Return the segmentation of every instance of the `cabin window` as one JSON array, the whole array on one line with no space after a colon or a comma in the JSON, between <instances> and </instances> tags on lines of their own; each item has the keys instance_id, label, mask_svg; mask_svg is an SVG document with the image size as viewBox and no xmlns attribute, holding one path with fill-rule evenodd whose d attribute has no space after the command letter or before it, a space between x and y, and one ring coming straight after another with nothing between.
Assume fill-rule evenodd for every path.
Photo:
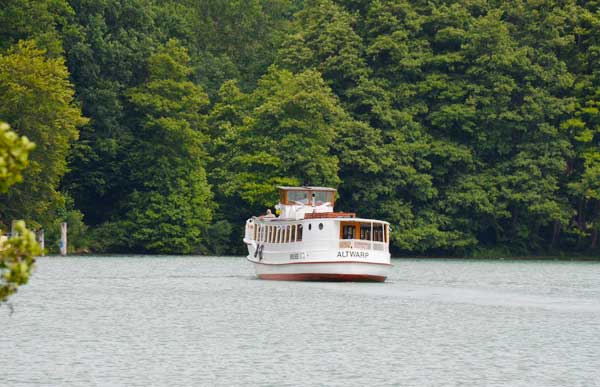
<instances>
[{"instance_id":1,"label":"cabin window","mask_svg":"<svg viewBox=\"0 0 600 387\"><path fill-rule=\"evenodd\" d=\"M342 228L342 239L354 239L355 237L355 232L356 228L355 225L344 225Z\"/></svg>"},{"instance_id":2,"label":"cabin window","mask_svg":"<svg viewBox=\"0 0 600 387\"><path fill-rule=\"evenodd\" d=\"M379 242L383 242L384 240L384 232L383 228L384 224L373 224L373 241Z\"/></svg>"},{"instance_id":3,"label":"cabin window","mask_svg":"<svg viewBox=\"0 0 600 387\"><path fill-rule=\"evenodd\" d=\"M312 230L312 224L310 224L309 223L308 228L309 231Z\"/></svg>"},{"instance_id":4,"label":"cabin window","mask_svg":"<svg viewBox=\"0 0 600 387\"><path fill-rule=\"evenodd\" d=\"M324 223L319 223L319 230L323 230L324 225L322 224Z\"/></svg>"},{"instance_id":5,"label":"cabin window","mask_svg":"<svg viewBox=\"0 0 600 387\"><path fill-rule=\"evenodd\" d=\"M297 236L297 241L302 241L303 230L303 226L302 225L298 225Z\"/></svg>"},{"instance_id":6,"label":"cabin window","mask_svg":"<svg viewBox=\"0 0 600 387\"><path fill-rule=\"evenodd\" d=\"M333 192L321 191L317 191L313 193L315 200L315 205L322 205L328 203L328 205L334 204L333 203Z\"/></svg>"},{"instance_id":7,"label":"cabin window","mask_svg":"<svg viewBox=\"0 0 600 387\"><path fill-rule=\"evenodd\" d=\"M288 191L287 196L287 202L290 204L309 204L309 195L308 191Z\"/></svg>"},{"instance_id":8,"label":"cabin window","mask_svg":"<svg viewBox=\"0 0 600 387\"><path fill-rule=\"evenodd\" d=\"M372 228L370 223L366 224L365 225L364 223L360 225L360 239L363 240L371 240L371 228Z\"/></svg>"},{"instance_id":9,"label":"cabin window","mask_svg":"<svg viewBox=\"0 0 600 387\"><path fill-rule=\"evenodd\" d=\"M292 225L291 228L291 233L290 238L291 242L295 242L296 236L296 225Z\"/></svg>"}]
</instances>

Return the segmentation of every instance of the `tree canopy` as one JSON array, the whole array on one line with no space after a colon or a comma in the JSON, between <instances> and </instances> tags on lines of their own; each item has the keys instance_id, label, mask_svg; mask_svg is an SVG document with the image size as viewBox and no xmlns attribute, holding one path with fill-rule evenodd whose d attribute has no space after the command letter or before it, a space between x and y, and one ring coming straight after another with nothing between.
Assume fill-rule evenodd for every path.
<instances>
[{"instance_id":1,"label":"tree canopy","mask_svg":"<svg viewBox=\"0 0 600 387\"><path fill-rule=\"evenodd\" d=\"M94 250L175 253L242 253L240 238L245 218L276 204L276 185L329 185L339 188L338 208L389 221L392 225L392 247L394 254L475 255L597 252L600 226L600 9L597 2L573 0L508 1L484 0L300 0L236 1L76 0L6 1L0 12L0 118L38 144L22 182L0 198L0 221L22 218L37 226L50 227L58 219L73 219L82 231L89 225L89 238L76 243Z\"/></svg>"}]
</instances>

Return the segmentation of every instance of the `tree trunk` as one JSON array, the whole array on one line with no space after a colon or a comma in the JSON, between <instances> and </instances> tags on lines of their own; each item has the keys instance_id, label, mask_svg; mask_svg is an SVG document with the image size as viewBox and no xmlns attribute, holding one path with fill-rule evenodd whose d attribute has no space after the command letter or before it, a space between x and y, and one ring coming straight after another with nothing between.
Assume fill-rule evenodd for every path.
<instances>
[{"instance_id":1,"label":"tree trunk","mask_svg":"<svg viewBox=\"0 0 600 387\"><path fill-rule=\"evenodd\" d=\"M511 227L513 235L516 235L517 223L517 218L518 220L517 214L517 210L515 209L513 210L511 210L512 216L511 223Z\"/></svg>"},{"instance_id":2,"label":"tree trunk","mask_svg":"<svg viewBox=\"0 0 600 387\"><path fill-rule=\"evenodd\" d=\"M550 249L553 249L557 240L559 237L561 229L561 225L559 221L555 220L554 223L552 241L551 239Z\"/></svg>"},{"instance_id":3,"label":"tree trunk","mask_svg":"<svg viewBox=\"0 0 600 387\"><path fill-rule=\"evenodd\" d=\"M584 205L585 200L582 196L579 201L578 212L577 225L580 231L585 231L584 207Z\"/></svg>"},{"instance_id":4,"label":"tree trunk","mask_svg":"<svg viewBox=\"0 0 600 387\"><path fill-rule=\"evenodd\" d=\"M578 234L577 241L577 247L580 248L583 246L583 235L582 235L585 231L584 207L585 198L581 197L580 197L578 205L577 218L577 228L582 232Z\"/></svg>"}]
</instances>

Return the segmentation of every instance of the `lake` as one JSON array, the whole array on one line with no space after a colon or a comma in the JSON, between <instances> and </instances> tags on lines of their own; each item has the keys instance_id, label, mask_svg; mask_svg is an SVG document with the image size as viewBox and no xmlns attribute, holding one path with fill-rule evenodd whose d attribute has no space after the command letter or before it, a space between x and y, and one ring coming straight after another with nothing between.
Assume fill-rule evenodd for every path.
<instances>
[{"instance_id":1,"label":"lake","mask_svg":"<svg viewBox=\"0 0 600 387\"><path fill-rule=\"evenodd\" d=\"M243 385L254 386L600 386L600 262L447 260L393 260L394 268L386 283L321 283L265 281L255 279L252 267L241 257L146 257L44 257L38 260L37 269L29 283L11 299L15 311L10 315L5 305L0 310L0 386L60 385L141 386Z\"/></svg>"}]
</instances>

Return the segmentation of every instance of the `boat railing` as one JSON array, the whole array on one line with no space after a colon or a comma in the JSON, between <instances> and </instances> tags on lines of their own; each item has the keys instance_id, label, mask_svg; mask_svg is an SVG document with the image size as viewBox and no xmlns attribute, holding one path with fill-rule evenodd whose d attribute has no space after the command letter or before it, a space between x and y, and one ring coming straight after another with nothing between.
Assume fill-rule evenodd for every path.
<instances>
[{"instance_id":1,"label":"boat railing","mask_svg":"<svg viewBox=\"0 0 600 387\"><path fill-rule=\"evenodd\" d=\"M373 244L372 249L374 250L381 251L385 251L385 245L387 245L383 242L373 242Z\"/></svg>"},{"instance_id":2,"label":"boat railing","mask_svg":"<svg viewBox=\"0 0 600 387\"><path fill-rule=\"evenodd\" d=\"M354 248L359 249L371 249L371 242L360 240L354 240L353 242Z\"/></svg>"},{"instance_id":3,"label":"boat railing","mask_svg":"<svg viewBox=\"0 0 600 387\"><path fill-rule=\"evenodd\" d=\"M353 240L342 240L340 241L339 242L339 248L344 249L351 249L353 245Z\"/></svg>"},{"instance_id":4,"label":"boat railing","mask_svg":"<svg viewBox=\"0 0 600 387\"><path fill-rule=\"evenodd\" d=\"M386 243L382 242L368 241L353 239L349 239L345 240L339 240L339 249L361 249L370 250L385 251Z\"/></svg>"}]
</instances>

